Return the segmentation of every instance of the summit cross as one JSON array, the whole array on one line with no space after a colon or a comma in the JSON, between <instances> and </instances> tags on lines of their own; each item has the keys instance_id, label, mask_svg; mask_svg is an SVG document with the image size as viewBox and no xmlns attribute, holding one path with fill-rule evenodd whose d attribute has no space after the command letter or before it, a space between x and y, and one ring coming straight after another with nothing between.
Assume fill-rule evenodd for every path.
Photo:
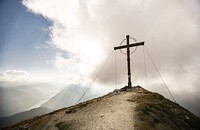
<instances>
[{"instance_id":1,"label":"summit cross","mask_svg":"<svg viewBox=\"0 0 200 130\"><path fill-rule=\"evenodd\" d=\"M130 35L129 37L129 35L126 36L127 45L125 45L114 47L114 50L122 49L127 48L127 61L128 75L128 87L131 88L132 87L131 78L131 74L130 59L130 47L134 47L144 45L144 42L140 42L132 44L129 44Z\"/></svg>"}]
</instances>

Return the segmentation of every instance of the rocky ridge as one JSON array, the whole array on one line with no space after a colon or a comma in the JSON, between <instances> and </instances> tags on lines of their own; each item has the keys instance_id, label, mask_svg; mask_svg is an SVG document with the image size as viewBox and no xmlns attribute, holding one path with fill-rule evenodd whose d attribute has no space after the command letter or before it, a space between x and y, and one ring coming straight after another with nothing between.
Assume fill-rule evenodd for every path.
<instances>
[{"instance_id":1,"label":"rocky ridge","mask_svg":"<svg viewBox=\"0 0 200 130\"><path fill-rule=\"evenodd\" d=\"M148 130L159 129L166 130L170 129L183 130L195 130L200 129L200 118L199 118L193 114L176 103L174 103L157 93L150 92L139 86L130 88L126 87L112 92L104 96L97 98L84 102L78 104L70 107L61 109L29 120L23 121L5 129L8 130L57 130L86 130L90 129L95 130L119 130L123 129L130 130L139 130L143 129Z\"/></svg>"}]
</instances>

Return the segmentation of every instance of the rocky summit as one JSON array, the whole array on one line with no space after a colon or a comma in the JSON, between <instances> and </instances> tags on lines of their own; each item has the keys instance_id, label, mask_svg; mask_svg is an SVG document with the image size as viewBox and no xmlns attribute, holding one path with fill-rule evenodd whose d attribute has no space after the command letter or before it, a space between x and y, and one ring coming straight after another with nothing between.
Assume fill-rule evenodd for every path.
<instances>
[{"instance_id":1,"label":"rocky summit","mask_svg":"<svg viewBox=\"0 0 200 130\"><path fill-rule=\"evenodd\" d=\"M189 111L182 107L178 104L171 101L165 98L160 94L148 91L143 88L139 86L135 86L130 88L126 87L112 92L104 96L97 98L84 102L78 104L67 108L60 109L56 111L18 123L10 127L4 128L6 130L124 130L174 130L200 130L200 118L196 116Z\"/></svg>"}]
</instances>

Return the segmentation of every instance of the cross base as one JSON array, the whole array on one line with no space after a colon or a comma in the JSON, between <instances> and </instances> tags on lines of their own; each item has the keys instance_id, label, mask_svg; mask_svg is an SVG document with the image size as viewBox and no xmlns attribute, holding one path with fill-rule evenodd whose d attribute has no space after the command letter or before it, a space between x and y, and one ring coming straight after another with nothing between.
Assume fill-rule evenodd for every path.
<instances>
[{"instance_id":1,"label":"cross base","mask_svg":"<svg viewBox=\"0 0 200 130\"><path fill-rule=\"evenodd\" d=\"M132 83L130 82L128 82L128 88L131 88L132 87Z\"/></svg>"}]
</instances>

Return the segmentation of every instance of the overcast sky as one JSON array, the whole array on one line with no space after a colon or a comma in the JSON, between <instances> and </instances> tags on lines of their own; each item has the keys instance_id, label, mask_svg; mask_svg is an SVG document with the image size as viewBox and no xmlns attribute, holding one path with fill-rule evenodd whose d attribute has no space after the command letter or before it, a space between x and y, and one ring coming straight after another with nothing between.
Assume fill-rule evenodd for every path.
<instances>
[{"instance_id":1,"label":"overcast sky","mask_svg":"<svg viewBox=\"0 0 200 130\"><path fill-rule=\"evenodd\" d=\"M0 79L1 83L7 83L14 84L16 83L45 82L59 86L66 86L72 84L80 84L84 86L91 83L112 51L114 46L118 46L127 34L139 41L145 41L145 46L149 51L166 83L177 101L179 103L200 115L200 106L198 105L200 100L200 91L199 87L200 81L200 11L200 0L100 0L47 0L17 0L13 1L9 0L0 0ZM147 89L144 67L143 47L138 47L135 53L131 54L132 74L133 85L141 85ZM115 89L115 54L113 53L107 64L95 83L97 88L103 86L105 90L107 87ZM170 98L163 84L145 51L147 68L148 84L148 89L159 92ZM117 87L120 88L126 85L126 56L117 51L116 54L117 58Z\"/></svg>"}]
</instances>

